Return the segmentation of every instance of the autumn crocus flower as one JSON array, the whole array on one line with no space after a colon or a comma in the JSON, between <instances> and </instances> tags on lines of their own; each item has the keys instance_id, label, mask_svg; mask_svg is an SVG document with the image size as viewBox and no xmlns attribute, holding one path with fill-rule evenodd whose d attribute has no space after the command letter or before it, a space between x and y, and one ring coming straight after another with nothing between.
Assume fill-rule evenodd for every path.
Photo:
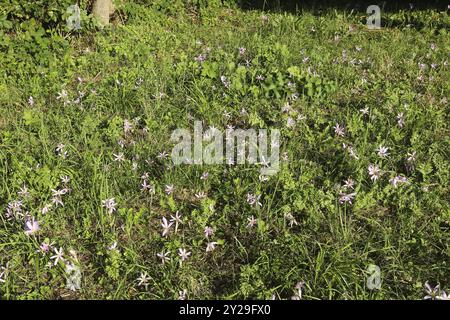
<instances>
[{"instance_id":1,"label":"autumn crocus flower","mask_svg":"<svg viewBox=\"0 0 450 320\"><path fill-rule=\"evenodd\" d=\"M25 229L25 234L29 235L33 235L40 230L39 224L38 221L36 221L34 217L32 219L26 222Z\"/></svg>"},{"instance_id":2,"label":"autumn crocus flower","mask_svg":"<svg viewBox=\"0 0 450 320\"><path fill-rule=\"evenodd\" d=\"M191 254L191 252L189 252L185 249L183 248L179 248L178 251L178 255L180 256L181 260L180 259L180 264L184 261L188 259Z\"/></svg>"},{"instance_id":3,"label":"autumn crocus flower","mask_svg":"<svg viewBox=\"0 0 450 320\"><path fill-rule=\"evenodd\" d=\"M340 195L339 202L342 204L347 202L351 205L354 198L356 195L356 193L344 194L346 193L341 193Z\"/></svg>"},{"instance_id":4,"label":"autumn crocus flower","mask_svg":"<svg viewBox=\"0 0 450 320\"><path fill-rule=\"evenodd\" d=\"M381 158L387 158L385 157L389 156L388 149L390 148L385 147L381 145L380 145L378 149L375 150L378 152L378 156Z\"/></svg>"},{"instance_id":5,"label":"autumn crocus flower","mask_svg":"<svg viewBox=\"0 0 450 320\"><path fill-rule=\"evenodd\" d=\"M215 246L219 243L217 242L208 242L207 245L206 252L212 252L215 248Z\"/></svg>"},{"instance_id":6,"label":"autumn crocus flower","mask_svg":"<svg viewBox=\"0 0 450 320\"><path fill-rule=\"evenodd\" d=\"M102 207L103 207L107 209L109 214L112 214L115 210L116 212L116 207L117 203L116 203L114 198L110 198L102 201Z\"/></svg>"},{"instance_id":7,"label":"autumn crocus flower","mask_svg":"<svg viewBox=\"0 0 450 320\"><path fill-rule=\"evenodd\" d=\"M338 136L344 137L345 135L345 129L338 124L340 123L335 123L337 124L333 127L334 129L335 134Z\"/></svg>"},{"instance_id":8,"label":"autumn crocus flower","mask_svg":"<svg viewBox=\"0 0 450 320\"><path fill-rule=\"evenodd\" d=\"M374 165L370 164L372 165L369 165L368 169L371 180L374 182L380 177L381 173L381 171L378 166Z\"/></svg>"},{"instance_id":9,"label":"autumn crocus flower","mask_svg":"<svg viewBox=\"0 0 450 320\"><path fill-rule=\"evenodd\" d=\"M170 222L170 224L164 216L162 219L161 227L162 225L163 230L162 235L163 237L167 236L167 235L169 232L170 228L173 224L173 222Z\"/></svg>"},{"instance_id":10,"label":"autumn crocus flower","mask_svg":"<svg viewBox=\"0 0 450 320\"><path fill-rule=\"evenodd\" d=\"M163 264L168 261L170 261L170 256L169 258L170 251L165 252L157 253L157 255L161 260L162 264Z\"/></svg>"}]
</instances>

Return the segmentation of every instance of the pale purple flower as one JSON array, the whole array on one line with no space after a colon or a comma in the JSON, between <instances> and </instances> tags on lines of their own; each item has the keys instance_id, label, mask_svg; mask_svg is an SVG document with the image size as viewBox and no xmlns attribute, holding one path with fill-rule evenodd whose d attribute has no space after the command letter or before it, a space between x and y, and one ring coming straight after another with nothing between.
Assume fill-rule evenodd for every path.
<instances>
[{"instance_id":1,"label":"pale purple flower","mask_svg":"<svg viewBox=\"0 0 450 320\"><path fill-rule=\"evenodd\" d=\"M28 99L28 103L31 107L34 106L34 99L31 95Z\"/></svg>"},{"instance_id":2,"label":"pale purple flower","mask_svg":"<svg viewBox=\"0 0 450 320\"><path fill-rule=\"evenodd\" d=\"M335 134L338 136L344 137L345 135L345 129L338 124L340 123L335 123L337 124L333 127L334 129Z\"/></svg>"},{"instance_id":3,"label":"pale purple flower","mask_svg":"<svg viewBox=\"0 0 450 320\"><path fill-rule=\"evenodd\" d=\"M117 202L116 204L115 199L116 198L111 198L102 201L102 207L106 208L107 209L109 214L111 214L116 211Z\"/></svg>"},{"instance_id":4,"label":"pale purple flower","mask_svg":"<svg viewBox=\"0 0 450 320\"><path fill-rule=\"evenodd\" d=\"M205 54L200 54L199 56L195 57L195 60L201 63L202 63L207 59L207 55Z\"/></svg>"},{"instance_id":5,"label":"pale purple flower","mask_svg":"<svg viewBox=\"0 0 450 320\"><path fill-rule=\"evenodd\" d=\"M155 192L155 190L153 186L148 184L147 181L148 180L143 180L142 184L141 185L141 189L139 189L143 192L147 191L148 192L152 194L156 193Z\"/></svg>"},{"instance_id":6,"label":"pale purple flower","mask_svg":"<svg viewBox=\"0 0 450 320\"><path fill-rule=\"evenodd\" d=\"M256 78L257 81L264 81L265 79L266 78L262 75L257 75Z\"/></svg>"},{"instance_id":7,"label":"pale purple flower","mask_svg":"<svg viewBox=\"0 0 450 320\"><path fill-rule=\"evenodd\" d=\"M157 255L161 260L162 264L166 264L164 263L170 261L170 256L169 258L170 251L165 252L157 253Z\"/></svg>"},{"instance_id":8,"label":"pale purple flower","mask_svg":"<svg viewBox=\"0 0 450 320\"><path fill-rule=\"evenodd\" d=\"M251 205L262 206L262 203L258 200L260 200L261 195L256 196L256 195L249 193L247 195L247 202Z\"/></svg>"},{"instance_id":9,"label":"pale purple flower","mask_svg":"<svg viewBox=\"0 0 450 320\"><path fill-rule=\"evenodd\" d=\"M186 260L188 259L191 254L191 252L189 252L185 249L183 248L179 248L178 251L178 255L179 255L181 259L180 263L181 263Z\"/></svg>"},{"instance_id":10,"label":"pale purple flower","mask_svg":"<svg viewBox=\"0 0 450 320\"><path fill-rule=\"evenodd\" d=\"M208 178L209 174L208 172L203 172L203 173L200 178L202 180L206 180Z\"/></svg>"},{"instance_id":11,"label":"pale purple flower","mask_svg":"<svg viewBox=\"0 0 450 320\"><path fill-rule=\"evenodd\" d=\"M339 202L342 204L347 202L351 205L354 198L356 195L356 193L344 194L346 193L340 193Z\"/></svg>"},{"instance_id":12,"label":"pale purple flower","mask_svg":"<svg viewBox=\"0 0 450 320\"><path fill-rule=\"evenodd\" d=\"M34 216L32 219L27 221L25 227L25 234L29 235L33 235L40 230L39 222L35 220Z\"/></svg>"},{"instance_id":13,"label":"pale purple flower","mask_svg":"<svg viewBox=\"0 0 450 320\"><path fill-rule=\"evenodd\" d=\"M296 124L296 122L293 118L289 117L287 119L286 126L289 128L294 128Z\"/></svg>"},{"instance_id":14,"label":"pale purple flower","mask_svg":"<svg viewBox=\"0 0 450 320\"><path fill-rule=\"evenodd\" d=\"M124 123L123 129L125 134L131 132L133 129L133 123L131 122L127 119L126 120L125 118Z\"/></svg>"},{"instance_id":15,"label":"pale purple flower","mask_svg":"<svg viewBox=\"0 0 450 320\"><path fill-rule=\"evenodd\" d=\"M205 237L208 237L213 235L214 231L212 227L208 226L206 226L204 230Z\"/></svg>"},{"instance_id":16,"label":"pale purple flower","mask_svg":"<svg viewBox=\"0 0 450 320\"><path fill-rule=\"evenodd\" d=\"M247 218L248 221L247 228L251 228L255 226L257 224L257 220L253 215L249 218Z\"/></svg>"},{"instance_id":17,"label":"pale purple flower","mask_svg":"<svg viewBox=\"0 0 450 320\"><path fill-rule=\"evenodd\" d=\"M239 53L240 55L244 55L246 51L246 48L242 47L239 48Z\"/></svg>"},{"instance_id":18,"label":"pale purple flower","mask_svg":"<svg viewBox=\"0 0 450 320\"><path fill-rule=\"evenodd\" d=\"M46 243L47 242L42 242L39 248L40 251L45 254L49 252L50 248L50 244Z\"/></svg>"},{"instance_id":19,"label":"pale purple flower","mask_svg":"<svg viewBox=\"0 0 450 320\"><path fill-rule=\"evenodd\" d=\"M348 178L348 179L344 181L344 187L348 189L354 189L355 182L352 178Z\"/></svg>"},{"instance_id":20,"label":"pale purple flower","mask_svg":"<svg viewBox=\"0 0 450 320\"><path fill-rule=\"evenodd\" d=\"M398 175L388 181L393 185L393 187L397 188L398 183L405 183L407 182L407 178L402 176L400 176Z\"/></svg>"}]
</instances>

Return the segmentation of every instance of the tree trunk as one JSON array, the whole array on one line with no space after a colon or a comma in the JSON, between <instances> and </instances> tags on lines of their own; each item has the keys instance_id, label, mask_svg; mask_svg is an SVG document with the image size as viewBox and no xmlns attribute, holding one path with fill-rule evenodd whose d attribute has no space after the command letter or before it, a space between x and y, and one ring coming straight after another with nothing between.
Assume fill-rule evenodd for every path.
<instances>
[{"instance_id":1,"label":"tree trunk","mask_svg":"<svg viewBox=\"0 0 450 320\"><path fill-rule=\"evenodd\" d=\"M100 24L100 25L104 26L109 24L110 15L114 12L115 8L112 0L95 0L93 7L93 14L97 19Z\"/></svg>"}]
</instances>

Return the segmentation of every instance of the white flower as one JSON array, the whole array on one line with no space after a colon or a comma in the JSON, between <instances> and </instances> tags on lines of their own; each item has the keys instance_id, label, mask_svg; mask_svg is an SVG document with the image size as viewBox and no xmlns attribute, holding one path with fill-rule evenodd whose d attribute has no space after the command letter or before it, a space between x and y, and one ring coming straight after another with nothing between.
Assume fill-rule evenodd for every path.
<instances>
[{"instance_id":1,"label":"white flower","mask_svg":"<svg viewBox=\"0 0 450 320\"><path fill-rule=\"evenodd\" d=\"M140 276L137 278L138 284L138 286L144 286L147 291L147 289L149 280L151 279L146 272L141 272Z\"/></svg>"},{"instance_id":2,"label":"white flower","mask_svg":"<svg viewBox=\"0 0 450 320\"><path fill-rule=\"evenodd\" d=\"M414 162L416 159L416 151L412 151L411 153L407 153L407 161L410 162Z\"/></svg>"},{"instance_id":3,"label":"white flower","mask_svg":"<svg viewBox=\"0 0 450 320\"><path fill-rule=\"evenodd\" d=\"M179 292L179 296L178 300L184 300L186 299L187 291L185 288L184 290L180 291Z\"/></svg>"},{"instance_id":4,"label":"white flower","mask_svg":"<svg viewBox=\"0 0 450 320\"><path fill-rule=\"evenodd\" d=\"M60 176L60 179L63 184L68 184L70 181L70 177L68 176Z\"/></svg>"},{"instance_id":5,"label":"white flower","mask_svg":"<svg viewBox=\"0 0 450 320\"><path fill-rule=\"evenodd\" d=\"M289 128L294 128L296 124L296 122L292 117L288 117L287 120L286 126Z\"/></svg>"},{"instance_id":6,"label":"white flower","mask_svg":"<svg viewBox=\"0 0 450 320\"><path fill-rule=\"evenodd\" d=\"M123 153L118 153L120 154L113 154L114 160L114 161L118 162L122 162L125 161L125 158Z\"/></svg>"},{"instance_id":7,"label":"white flower","mask_svg":"<svg viewBox=\"0 0 450 320\"><path fill-rule=\"evenodd\" d=\"M161 152L157 155L158 160L159 159L164 160L168 158L168 153L165 151Z\"/></svg>"},{"instance_id":8,"label":"white flower","mask_svg":"<svg viewBox=\"0 0 450 320\"><path fill-rule=\"evenodd\" d=\"M304 286L304 282L298 282L294 287L296 291L294 296L291 297L291 300L301 300L302 298L302 291Z\"/></svg>"},{"instance_id":9,"label":"white flower","mask_svg":"<svg viewBox=\"0 0 450 320\"><path fill-rule=\"evenodd\" d=\"M26 198L30 196L30 194L27 187L26 186L25 184L23 187L21 187L18 193L18 195L22 197L22 198Z\"/></svg>"},{"instance_id":10,"label":"white flower","mask_svg":"<svg viewBox=\"0 0 450 320\"><path fill-rule=\"evenodd\" d=\"M55 255L50 257L50 259L54 259L54 265L56 266L60 260L63 262L64 262L64 257L63 259L64 252L63 254L63 250L60 246L59 250L55 248L54 249Z\"/></svg>"},{"instance_id":11,"label":"white flower","mask_svg":"<svg viewBox=\"0 0 450 320\"><path fill-rule=\"evenodd\" d=\"M439 294L440 288L439 284L432 288L428 282L427 280L425 283L425 292L428 294L423 298L426 300L432 300L436 299Z\"/></svg>"},{"instance_id":12,"label":"white flower","mask_svg":"<svg viewBox=\"0 0 450 320\"><path fill-rule=\"evenodd\" d=\"M178 229L178 225L182 223L181 217L181 213L180 215L178 210L175 214L175 216L171 215L171 219L170 220L172 223L175 222L175 233L177 233Z\"/></svg>"},{"instance_id":13,"label":"white flower","mask_svg":"<svg viewBox=\"0 0 450 320\"><path fill-rule=\"evenodd\" d=\"M397 116L397 123L400 128L402 128L403 127L405 122L404 121L404 113L398 113Z\"/></svg>"},{"instance_id":14,"label":"white flower","mask_svg":"<svg viewBox=\"0 0 450 320\"><path fill-rule=\"evenodd\" d=\"M63 89L62 91L58 93L58 95L56 99L59 100L61 99L63 102L65 107L69 102L68 95L67 91Z\"/></svg>"},{"instance_id":15,"label":"white flower","mask_svg":"<svg viewBox=\"0 0 450 320\"><path fill-rule=\"evenodd\" d=\"M162 235L163 237L167 236L168 232L169 234L170 228L173 224L173 222L170 222L170 224L164 216L162 219L161 227L162 225L163 230Z\"/></svg>"},{"instance_id":16,"label":"white flower","mask_svg":"<svg viewBox=\"0 0 450 320\"><path fill-rule=\"evenodd\" d=\"M206 252L212 252L215 248L215 246L219 243L217 242L208 242L207 245Z\"/></svg>"},{"instance_id":17,"label":"white flower","mask_svg":"<svg viewBox=\"0 0 450 320\"><path fill-rule=\"evenodd\" d=\"M225 76L222 75L220 78L221 81L226 88L229 88L230 87L230 83Z\"/></svg>"},{"instance_id":18,"label":"white flower","mask_svg":"<svg viewBox=\"0 0 450 320\"><path fill-rule=\"evenodd\" d=\"M201 191L201 192L195 194L195 197L201 200L202 199L206 198L206 196L207 196L205 192Z\"/></svg>"},{"instance_id":19,"label":"white flower","mask_svg":"<svg viewBox=\"0 0 450 320\"><path fill-rule=\"evenodd\" d=\"M291 228L295 225L298 225L298 223L294 217L291 212L289 212L284 215L285 219L289 221L289 225Z\"/></svg>"},{"instance_id":20,"label":"white flower","mask_svg":"<svg viewBox=\"0 0 450 320\"><path fill-rule=\"evenodd\" d=\"M117 244L118 244L116 240L113 244L108 247L108 250L112 251L113 250L117 250Z\"/></svg>"},{"instance_id":21,"label":"white flower","mask_svg":"<svg viewBox=\"0 0 450 320\"><path fill-rule=\"evenodd\" d=\"M174 190L174 186L172 185L166 185L165 187L165 191L167 195L173 194L172 193Z\"/></svg>"},{"instance_id":22,"label":"white flower","mask_svg":"<svg viewBox=\"0 0 450 320\"><path fill-rule=\"evenodd\" d=\"M450 300L450 295L446 295L448 294L444 291L443 290L439 296L436 296L436 300Z\"/></svg>"}]
</instances>

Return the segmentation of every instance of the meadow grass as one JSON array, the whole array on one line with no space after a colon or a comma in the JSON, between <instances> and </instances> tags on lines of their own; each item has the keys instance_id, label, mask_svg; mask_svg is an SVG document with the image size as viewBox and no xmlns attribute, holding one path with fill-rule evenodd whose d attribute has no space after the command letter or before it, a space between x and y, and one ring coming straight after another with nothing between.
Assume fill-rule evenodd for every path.
<instances>
[{"instance_id":1,"label":"meadow grass","mask_svg":"<svg viewBox=\"0 0 450 320\"><path fill-rule=\"evenodd\" d=\"M449 17L445 11L406 11L385 16L382 30L370 31L365 27L365 15L346 11L330 10L317 16L311 12L267 12L220 7L165 12L131 2L121 9L111 27L79 32L44 32L30 23L24 32L1 31L0 52L0 268L0 298L7 299L176 299L183 295L190 299L290 299L299 295L296 284L301 282L302 299L422 299L426 282L448 290L450 285L449 136ZM262 179L259 165L173 165L170 156L174 143L169 139L174 128L192 128L195 120L203 121L205 127L267 128L281 130L281 169L276 175ZM382 286L375 290L367 287L370 264L380 267ZM71 271L80 268L81 282L68 288ZM163 237L162 217L173 222ZM181 262L180 248L191 254ZM249 200L249 195L259 197L260 205ZM162 264L161 252L171 259ZM205 251L211 241L215 250ZM173 219L177 211L182 221Z\"/></svg>"}]
</instances>

